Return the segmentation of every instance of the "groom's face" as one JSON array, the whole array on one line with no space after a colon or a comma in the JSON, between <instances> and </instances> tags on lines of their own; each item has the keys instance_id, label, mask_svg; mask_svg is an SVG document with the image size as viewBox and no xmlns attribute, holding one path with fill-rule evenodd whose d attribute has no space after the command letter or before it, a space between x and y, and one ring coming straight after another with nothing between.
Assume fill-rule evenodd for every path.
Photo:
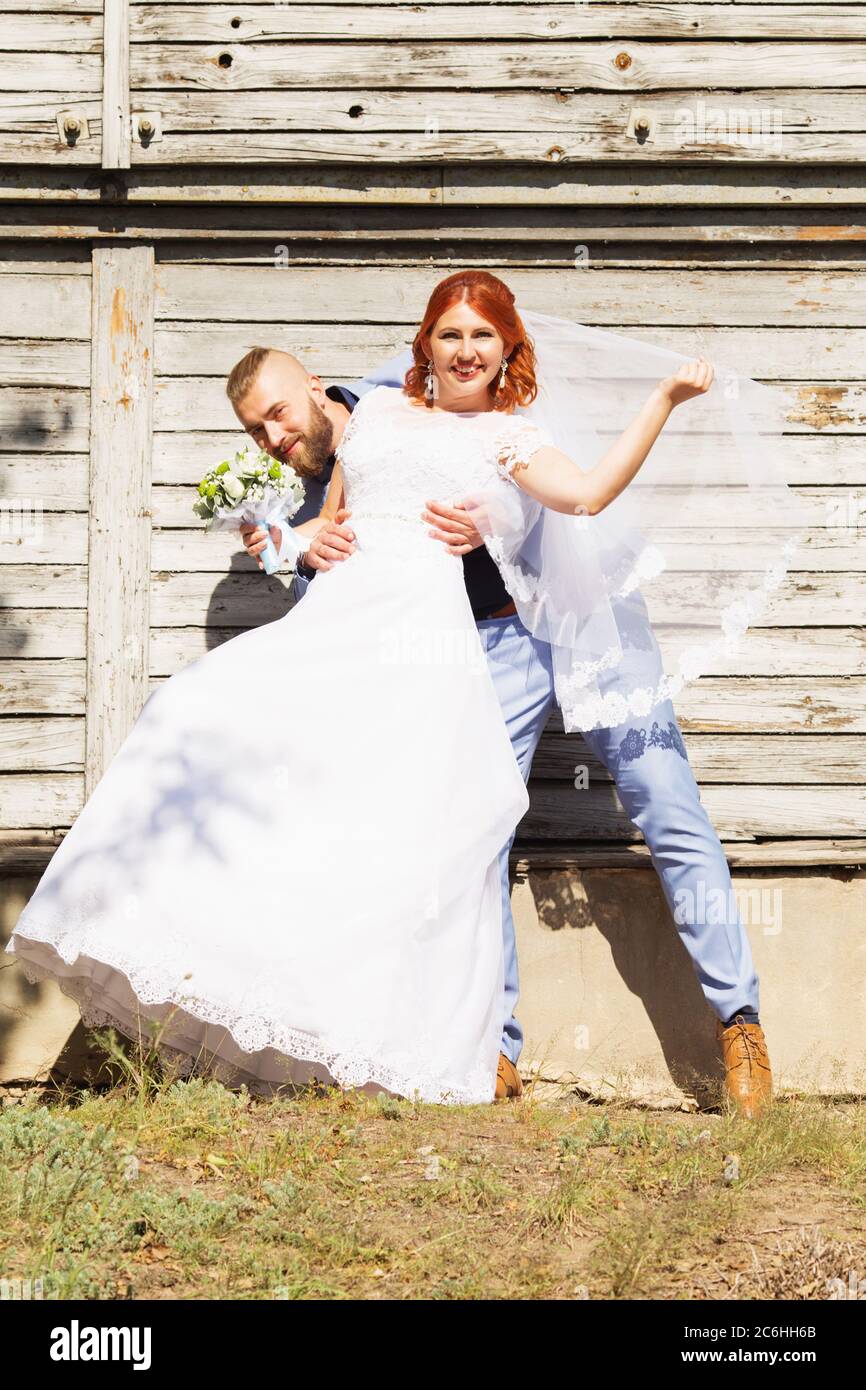
<instances>
[{"instance_id":1,"label":"groom's face","mask_svg":"<svg viewBox=\"0 0 866 1390\"><path fill-rule=\"evenodd\" d=\"M258 446L280 461L288 463L300 476L319 476L333 449L333 426L317 400L319 393L324 400L324 391L317 378L304 378L276 356L266 360L248 393L235 403L235 411L244 427Z\"/></svg>"}]
</instances>

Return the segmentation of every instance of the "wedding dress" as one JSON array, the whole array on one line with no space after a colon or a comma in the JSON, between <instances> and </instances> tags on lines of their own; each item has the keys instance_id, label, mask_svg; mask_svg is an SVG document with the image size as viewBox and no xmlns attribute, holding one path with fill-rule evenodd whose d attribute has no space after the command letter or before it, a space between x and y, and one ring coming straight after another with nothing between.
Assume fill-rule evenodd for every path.
<instances>
[{"instance_id":1,"label":"wedding dress","mask_svg":"<svg viewBox=\"0 0 866 1390\"><path fill-rule=\"evenodd\" d=\"M195 1067L254 1090L313 1078L445 1103L492 1101L502 1026L503 965L498 854L529 805L464 588L463 568L419 517L428 499L457 500L471 490L516 489L509 470L549 440L542 429L520 416L428 410L392 387L376 387L358 401L338 450L358 548L350 559L319 575L302 601L281 619L234 637L157 687L48 866L7 945L31 981L51 978L78 1002L84 1022L158 1039L161 1051L188 1072Z\"/></svg>"}]
</instances>

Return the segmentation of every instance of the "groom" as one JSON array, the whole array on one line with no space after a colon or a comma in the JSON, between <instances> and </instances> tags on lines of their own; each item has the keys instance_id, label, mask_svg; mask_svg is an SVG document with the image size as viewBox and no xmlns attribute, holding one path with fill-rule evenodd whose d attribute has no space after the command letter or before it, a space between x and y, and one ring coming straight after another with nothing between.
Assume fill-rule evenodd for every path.
<instances>
[{"instance_id":1,"label":"groom","mask_svg":"<svg viewBox=\"0 0 866 1390\"><path fill-rule=\"evenodd\" d=\"M758 985L748 938L737 911L728 868L719 840L701 803L672 704L666 700L643 718L583 734L586 744L610 772L627 815L644 835L671 911L706 998L715 1013L726 1073L726 1089L739 1112L749 1117L760 1113L772 1093L771 1070L758 1013ZM355 548L347 511L328 521L319 516L335 464L335 451L358 397L378 384L401 386L414 357L408 349L350 387L325 386L289 353L255 347L232 369L225 388L240 422L258 445L302 474L306 501L290 527L271 531L280 557L295 567L295 594L301 597L315 573L347 560ZM498 569L464 510L431 500L424 515L434 536L462 560L467 591L516 757L525 779L555 699L550 647L523 627ZM516 1066L524 1038L514 1012L518 996L518 972L508 873L510 840L500 855L505 967L504 1021L496 1093L500 1098L519 1096L523 1086ZM266 542L264 530L248 524L241 530L248 553L257 559ZM707 911L707 904L728 904L721 914Z\"/></svg>"}]
</instances>

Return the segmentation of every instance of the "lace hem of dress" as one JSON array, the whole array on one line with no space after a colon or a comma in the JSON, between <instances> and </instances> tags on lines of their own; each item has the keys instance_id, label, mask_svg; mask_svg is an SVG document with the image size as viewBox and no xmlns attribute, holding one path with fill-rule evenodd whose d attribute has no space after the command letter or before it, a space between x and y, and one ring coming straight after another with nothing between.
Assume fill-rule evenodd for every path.
<instances>
[{"instance_id":1,"label":"lace hem of dress","mask_svg":"<svg viewBox=\"0 0 866 1390\"><path fill-rule=\"evenodd\" d=\"M229 1011L206 1000L194 999L167 979L162 982L132 964L103 955L97 963L122 973L134 994L137 1010L146 1005L175 1005L182 1019L225 1028L238 1050L251 1056L268 1049L293 1060L322 1065L339 1086L348 1090L372 1084L407 1099L447 1105L486 1104L494 1100L495 1075L479 1063L460 1085L446 1086L423 1067L423 1059L435 1054L428 1045L418 1051L418 1062L409 1059L400 1067L355 1052L344 1038L338 1045L285 1026L263 1016ZM135 1041L153 1034L153 1021L141 1016L133 1027L127 1019L94 1001L92 983L86 974L66 978L12 950L16 932L7 949L14 954L30 984L52 979L78 1005L84 1024L89 1027L111 1026ZM194 1055L160 1038L155 1049L184 1077L193 1072L210 1076L229 1086L246 1084L249 1090L273 1090L275 1083L219 1056L202 1046ZM41 929L28 921L27 939L49 947L68 965L78 958L78 952L67 962L58 943L63 934L55 929Z\"/></svg>"}]
</instances>

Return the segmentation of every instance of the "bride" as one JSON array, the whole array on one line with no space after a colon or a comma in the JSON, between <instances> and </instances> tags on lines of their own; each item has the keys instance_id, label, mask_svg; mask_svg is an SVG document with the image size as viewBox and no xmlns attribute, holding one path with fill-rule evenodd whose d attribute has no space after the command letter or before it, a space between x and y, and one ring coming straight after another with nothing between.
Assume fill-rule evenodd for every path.
<instances>
[{"instance_id":1,"label":"bride","mask_svg":"<svg viewBox=\"0 0 866 1390\"><path fill-rule=\"evenodd\" d=\"M675 405L709 390L714 370L702 357L659 382L631 423L593 468L583 472L536 423L513 411L536 397L535 356L509 290L490 275L474 297L446 301L415 342L415 365L402 389L378 386L362 397L345 427L325 506L328 516L349 507L357 548L352 563L322 572L303 602L282 618L225 642L157 688L46 870L7 946L31 980L53 979L78 1002L85 1022L152 1038L165 1058L258 1089L316 1078L445 1104L492 1101L501 1034L503 974L499 853L529 805L473 619L460 562L430 535L422 515L428 498L478 494L494 500L517 490L556 514L592 516L604 510L633 480ZM461 346L472 342L471 366Z\"/></svg>"}]
</instances>

